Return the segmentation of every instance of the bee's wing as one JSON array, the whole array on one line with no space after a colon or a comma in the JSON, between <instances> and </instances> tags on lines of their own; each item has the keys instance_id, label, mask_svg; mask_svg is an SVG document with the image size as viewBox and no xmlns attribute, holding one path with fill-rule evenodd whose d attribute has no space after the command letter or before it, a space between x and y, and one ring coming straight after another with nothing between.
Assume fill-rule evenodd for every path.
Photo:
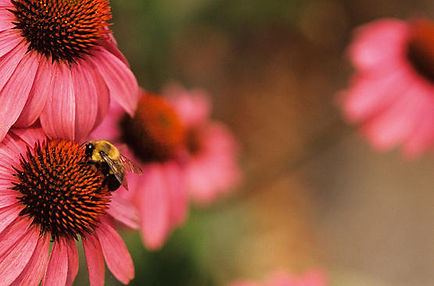
<instances>
[{"instance_id":1,"label":"bee's wing","mask_svg":"<svg viewBox=\"0 0 434 286\"><path fill-rule=\"evenodd\" d=\"M127 172L131 172L137 174L142 174L142 169L138 166L132 161L130 160L126 157L121 154L120 155L119 159Z\"/></svg>"},{"instance_id":2,"label":"bee's wing","mask_svg":"<svg viewBox=\"0 0 434 286\"><path fill-rule=\"evenodd\" d=\"M122 176L123 173L124 175L124 167L119 163L113 160L104 152L100 152L100 154L101 156L108 165L114 175L120 184L121 183L128 191L128 188L127 183L125 179L125 175Z\"/></svg>"}]
</instances>

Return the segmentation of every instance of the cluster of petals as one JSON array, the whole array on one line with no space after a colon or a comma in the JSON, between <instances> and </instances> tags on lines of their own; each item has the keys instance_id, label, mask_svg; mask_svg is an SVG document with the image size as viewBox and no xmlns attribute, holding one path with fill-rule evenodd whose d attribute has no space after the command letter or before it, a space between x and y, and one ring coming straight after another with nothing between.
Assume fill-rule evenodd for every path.
<instances>
[{"instance_id":1,"label":"cluster of petals","mask_svg":"<svg viewBox=\"0 0 434 286\"><path fill-rule=\"evenodd\" d=\"M138 158L134 158L133 150L121 140L121 131L119 122L125 116L125 112L117 103L112 102L110 106L109 111L101 124L91 134L91 138L105 138L117 145L123 154L134 161L142 170L143 174L139 176L132 174L128 175L128 192L122 187L116 191L118 195L132 203L135 207L139 215L141 236L146 247L150 249L158 249L163 245L166 239L173 229L183 224L187 216L188 206L188 197L184 185L184 180L180 156L177 156L170 160L163 162L158 161L152 162L143 162ZM140 96L146 96L143 91Z\"/></svg>"},{"instance_id":2,"label":"cluster of petals","mask_svg":"<svg viewBox=\"0 0 434 286\"><path fill-rule=\"evenodd\" d=\"M211 106L209 96L205 91L198 89L187 90L178 85L174 84L166 87L164 94L166 95L177 111L186 128L187 140L187 162L184 166L185 178L185 184L190 196L195 203L199 205L207 205L234 189L239 183L241 178L241 174L237 160L239 152L239 148L238 144L230 130L223 123L210 120ZM188 145L191 140L197 141L194 144L198 150L189 150ZM189 139L190 135L194 138Z\"/></svg>"},{"instance_id":3,"label":"cluster of petals","mask_svg":"<svg viewBox=\"0 0 434 286\"><path fill-rule=\"evenodd\" d=\"M327 280L325 275L322 271L318 270L311 270L303 275L299 276L289 273L285 271L279 271L274 273L269 276L267 280L263 283L256 282L250 281L238 281L230 284L230 286L324 286L328 285Z\"/></svg>"},{"instance_id":4,"label":"cluster of petals","mask_svg":"<svg viewBox=\"0 0 434 286\"><path fill-rule=\"evenodd\" d=\"M42 285L72 285L78 271L79 263L79 258L75 239L64 237L52 241L52 246L50 252L50 233L40 233L40 228L37 224L33 224L27 216L19 215L24 206L17 200L18 192L12 189L13 176L20 158L29 149L33 148L36 142L47 140L46 136L40 128L29 128L27 129L11 129L4 139L0 144L0 275L0 285L38 285L42 280ZM131 207L123 200L113 195L109 209L93 232L81 236L89 272L90 285L104 285L105 262L112 273L121 282L127 285L134 275L134 267L128 251L121 238L114 228L114 221L118 220L131 227L137 227L137 219L131 211Z\"/></svg>"},{"instance_id":5,"label":"cluster of petals","mask_svg":"<svg viewBox=\"0 0 434 286\"><path fill-rule=\"evenodd\" d=\"M349 55L355 69L349 88L343 91L340 96L340 101L347 121L360 125L363 136L378 150L386 150L401 144L404 154L408 156L414 156L432 147L434 143L434 84L432 75L434 60L434 23L429 20L415 19L411 21L405 21L394 19L381 19L365 25L357 29L352 43L349 49ZM425 74L416 66L413 58L425 66L431 64L431 76ZM417 50L409 50L412 44L417 44Z\"/></svg>"},{"instance_id":6,"label":"cluster of petals","mask_svg":"<svg viewBox=\"0 0 434 286\"><path fill-rule=\"evenodd\" d=\"M15 25L17 21L13 13L14 5L11 0L0 0L0 71L2 75L0 81L0 123L0 141L5 137L11 126L23 128L31 126L38 120L44 131L49 137L76 140L85 139L92 129L100 123L108 109L110 99L116 100L127 112L132 113L137 101L138 87L137 82L125 59L117 48L117 44L109 30L104 34L99 44L94 47L86 54L72 62L55 60L29 47L30 44ZM58 2L52 1L53 5Z\"/></svg>"}]
</instances>

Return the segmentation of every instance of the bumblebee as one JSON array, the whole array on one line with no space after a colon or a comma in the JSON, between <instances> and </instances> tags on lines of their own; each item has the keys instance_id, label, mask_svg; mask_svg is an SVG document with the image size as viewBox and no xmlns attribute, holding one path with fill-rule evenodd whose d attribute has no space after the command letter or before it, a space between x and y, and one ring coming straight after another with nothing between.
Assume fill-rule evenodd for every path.
<instances>
[{"instance_id":1,"label":"bumblebee","mask_svg":"<svg viewBox=\"0 0 434 286\"><path fill-rule=\"evenodd\" d=\"M105 177L103 183L107 186L109 191L116 191L121 185L128 189L125 173L130 172L137 174L142 174L141 168L120 153L118 149L111 143L105 140L97 140L85 143L85 154L89 164L92 164L99 168Z\"/></svg>"}]
</instances>

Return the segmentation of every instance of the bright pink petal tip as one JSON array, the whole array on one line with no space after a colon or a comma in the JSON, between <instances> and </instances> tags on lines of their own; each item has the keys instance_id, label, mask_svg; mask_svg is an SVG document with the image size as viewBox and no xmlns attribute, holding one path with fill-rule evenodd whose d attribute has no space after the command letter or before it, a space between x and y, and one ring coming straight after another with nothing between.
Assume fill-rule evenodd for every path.
<instances>
[{"instance_id":1,"label":"bright pink petal tip","mask_svg":"<svg viewBox=\"0 0 434 286\"><path fill-rule=\"evenodd\" d=\"M350 123L359 125L364 136L377 150L388 150L399 145L403 146L403 153L408 157L415 156L434 146L434 98L433 69L421 71L420 65L434 62L434 54L426 51L431 51L433 44L434 22L429 20L405 21L390 19L384 19L367 24L356 30L353 42L349 49L350 58L356 69L355 73L348 89L340 93L339 102L346 118ZM421 58L425 59L424 64L417 61Z\"/></svg>"}]
</instances>

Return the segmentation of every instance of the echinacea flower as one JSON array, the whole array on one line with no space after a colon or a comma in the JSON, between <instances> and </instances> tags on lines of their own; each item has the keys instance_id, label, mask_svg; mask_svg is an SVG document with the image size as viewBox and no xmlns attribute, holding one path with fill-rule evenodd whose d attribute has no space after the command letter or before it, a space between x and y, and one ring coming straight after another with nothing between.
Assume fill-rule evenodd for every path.
<instances>
[{"instance_id":1,"label":"echinacea flower","mask_svg":"<svg viewBox=\"0 0 434 286\"><path fill-rule=\"evenodd\" d=\"M54 138L63 138L71 140L79 140L85 138L102 119L108 109L110 98L114 99L128 112L132 114L136 106L138 94L138 85L125 59L117 48L116 43L108 27L111 16L109 0L0 0L0 123L0 142L12 126L23 127L30 126L39 119L42 127L47 135Z\"/></svg>"},{"instance_id":2,"label":"echinacea flower","mask_svg":"<svg viewBox=\"0 0 434 286\"><path fill-rule=\"evenodd\" d=\"M285 271L281 271L274 273L269 277L265 283L260 283L248 281L241 281L230 284L230 286L327 286L326 278L323 272L319 270L311 270L303 275L299 276L289 273Z\"/></svg>"},{"instance_id":3,"label":"echinacea flower","mask_svg":"<svg viewBox=\"0 0 434 286\"><path fill-rule=\"evenodd\" d=\"M402 143L404 154L411 156L419 154L425 150L433 147L434 143L434 21L426 19L415 19L411 21L404 21L392 19L383 19L365 25L356 30L354 40L349 49L350 58L356 70L349 88L341 93L341 97L343 109L347 120L353 123L361 125L361 130L367 139L379 150L385 150Z\"/></svg>"},{"instance_id":4,"label":"echinacea flower","mask_svg":"<svg viewBox=\"0 0 434 286\"><path fill-rule=\"evenodd\" d=\"M131 227L136 223L128 205L123 201L118 199L104 186L102 172L87 163L84 147L68 140L49 140L40 128L16 129L12 128L0 145L0 285L18 285L35 286L40 284L57 286L72 285L78 271L79 261L76 243L80 237L83 244L89 272L90 285L104 285L104 260L112 273L121 282L126 284L134 277L134 270L131 258L125 245L113 226L114 218L118 219Z\"/></svg>"},{"instance_id":5,"label":"echinacea flower","mask_svg":"<svg viewBox=\"0 0 434 286\"><path fill-rule=\"evenodd\" d=\"M184 139L184 128L173 107L161 96L142 93L133 117L129 116L115 103L112 104L106 117L99 127L90 135L95 138L105 138L116 144L127 157L134 159L143 171L143 175L128 177L128 192L118 191L125 198L131 201L136 207L139 213L141 234L145 245L150 249L157 249L161 247L172 229L182 224L185 220L187 212L187 196L184 186L181 161Z\"/></svg>"},{"instance_id":6,"label":"echinacea flower","mask_svg":"<svg viewBox=\"0 0 434 286\"><path fill-rule=\"evenodd\" d=\"M186 132L186 144L188 156L188 163L184 165L185 173L186 187L193 201L200 205L207 205L219 197L234 189L240 180L241 174L237 161L239 150L238 144L233 135L227 127L221 123L210 120L211 105L209 98L205 92L197 89L189 91L177 85L172 85L167 87L164 93L168 97L180 116L185 126Z\"/></svg>"}]
</instances>

